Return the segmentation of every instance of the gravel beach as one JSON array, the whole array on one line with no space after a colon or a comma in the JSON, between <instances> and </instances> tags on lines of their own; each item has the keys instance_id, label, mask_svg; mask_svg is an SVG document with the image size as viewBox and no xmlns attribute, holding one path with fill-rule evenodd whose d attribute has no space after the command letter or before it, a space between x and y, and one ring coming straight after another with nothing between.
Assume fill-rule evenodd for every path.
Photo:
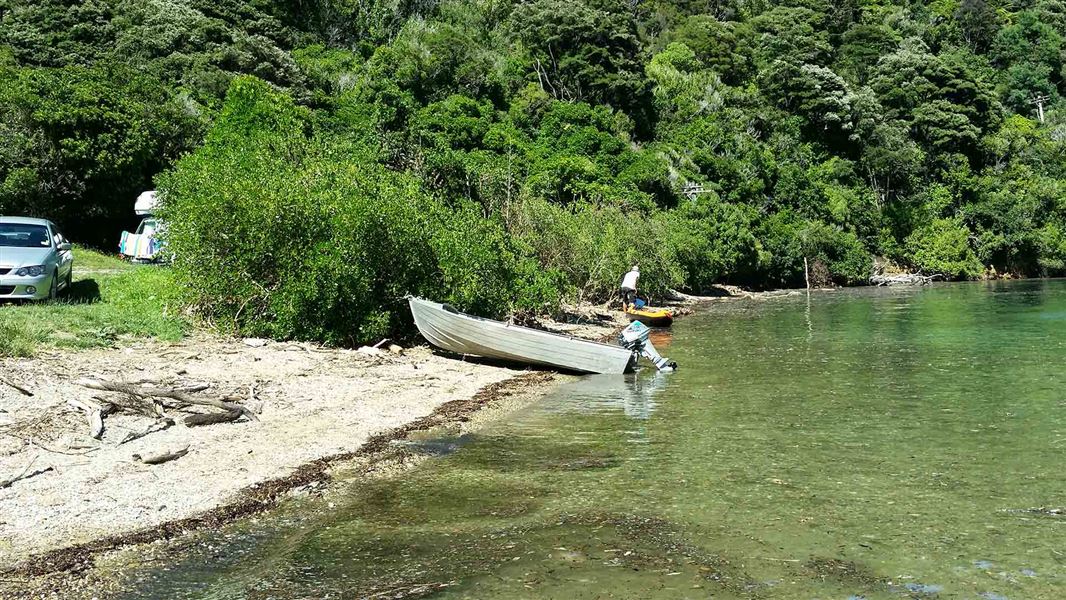
<instances>
[{"instance_id":1,"label":"gravel beach","mask_svg":"<svg viewBox=\"0 0 1066 600\"><path fill-rule=\"evenodd\" d=\"M293 472L310 461L357 450L374 435L428 415L445 403L474 396L482 387L512 378L522 371L437 356L424 346L395 353L328 349L307 345L198 337L175 344L144 343L118 349L50 353L30 359L0 360L0 375L11 385L0 383L0 482L23 473L31 476L0 489L0 565L15 565L32 555L183 519L228 503L240 490ZM87 400L103 404L112 393L89 390L74 383L83 376L109 381L153 381L176 387L204 384L211 386L198 395L241 396L259 419L187 428L179 417L171 427L125 443L121 440L147 429L159 420L125 412L106 416L100 440L90 439L86 414L67 401ZM188 449L187 455L160 465L143 464L135 458Z\"/></svg>"}]
</instances>

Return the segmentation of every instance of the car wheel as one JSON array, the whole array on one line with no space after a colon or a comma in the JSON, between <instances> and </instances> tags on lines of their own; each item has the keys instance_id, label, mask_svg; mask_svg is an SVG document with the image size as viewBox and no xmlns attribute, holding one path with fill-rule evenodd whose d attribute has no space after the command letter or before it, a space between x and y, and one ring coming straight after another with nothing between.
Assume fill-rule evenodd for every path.
<instances>
[{"instance_id":1,"label":"car wheel","mask_svg":"<svg viewBox=\"0 0 1066 600\"><path fill-rule=\"evenodd\" d=\"M72 284L73 270L72 265L68 272L64 288L64 293L69 295L72 288Z\"/></svg>"},{"instance_id":2,"label":"car wheel","mask_svg":"<svg viewBox=\"0 0 1066 600\"><path fill-rule=\"evenodd\" d=\"M57 299L58 295L58 289L59 275L58 270L54 274L51 283L49 291L48 300L53 301Z\"/></svg>"}]
</instances>

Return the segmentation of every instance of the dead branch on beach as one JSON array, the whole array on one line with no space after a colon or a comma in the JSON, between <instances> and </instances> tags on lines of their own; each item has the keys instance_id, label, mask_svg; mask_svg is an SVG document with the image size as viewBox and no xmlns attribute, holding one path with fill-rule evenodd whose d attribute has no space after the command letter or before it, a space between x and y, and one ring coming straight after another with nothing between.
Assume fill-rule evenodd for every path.
<instances>
[{"instance_id":1,"label":"dead branch on beach","mask_svg":"<svg viewBox=\"0 0 1066 600\"><path fill-rule=\"evenodd\" d=\"M55 470L51 466L31 472L31 468L36 461L38 457L34 456L19 474L7 479L0 480L0 490L9 487L16 482L33 477L40 474Z\"/></svg>"},{"instance_id":2,"label":"dead branch on beach","mask_svg":"<svg viewBox=\"0 0 1066 600\"><path fill-rule=\"evenodd\" d=\"M65 450L53 448L41 440L47 437L47 432L54 426L56 421L61 419L63 412L59 410L51 410L58 407L53 406L48 408L41 415L35 418L6 423L0 426L0 435L18 440L28 446L34 446L47 452L72 456L79 456L95 451L99 447L95 447L82 451L73 451L69 448Z\"/></svg>"},{"instance_id":3,"label":"dead branch on beach","mask_svg":"<svg viewBox=\"0 0 1066 600\"><path fill-rule=\"evenodd\" d=\"M24 443L33 446L50 453L60 454L70 456L82 456L99 450L99 446L94 446L84 450L74 451L70 448L63 450L51 447L42 442L31 437L10 431L0 431L0 435L5 435L20 440Z\"/></svg>"},{"instance_id":4,"label":"dead branch on beach","mask_svg":"<svg viewBox=\"0 0 1066 600\"><path fill-rule=\"evenodd\" d=\"M31 391L12 382L0 376L0 383L8 386L14 389L23 395L29 397L33 397L34 395Z\"/></svg>"},{"instance_id":5,"label":"dead branch on beach","mask_svg":"<svg viewBox=\"0 0 1066 600\"><path fill-rule=\"evenodd\" d=\"M243 405L231 401L190 395L194 392L204 390L207 386L198 385L181 388L148 387L119 382L112 382L94 379L85 378L75 381L77 385L95 390L121 393L129 397L147 400L159 408L185 409L189 406L206 406L219 409L227 413L235 411L253 421L259 420L255 414Z\"/></svg>"},{"instance_id":6,"label":"dead branch on beach","mask_svg":"<svg viewBox=\"0 0 1066 600\"><path fill-rule=\"evenodd\" d=\"M0 425L0 433L17 432L28 430L32 430L39 427L56 418L56 414L49 412L35 418L24 420L11 422Z\"/></svg>"},{"instance_id":7,"label":"dead branch on beach","mask_svg":"<svg viewBox=\"0 0 1066 600\"><path fill-rule=\"evenodd\" d=\"M184 456L189 453L189 447L187 446L180 449L172 451L166 451L159 453L146 456L142 456L139 454L133 454L132 457L135 460L148 465L156 465L171 461Z\"/></svg>"},{"instance_id":8,"label":"dead branch on beach","mask_svg":"<svg viewBox=\"0 0 1066 600\"><path fill-rule=\"evenodd\" d=\"M67 403L85 413L89 423L89 435L96 440L101 438L104 428L103 417L113 410L123 410L150 417L155 421L142 431L128 431L116 445L121 445L167 429L175 424L175 420L166 414L168 410L186 410L192 413L183 420L186 426L200 426L235 421L243 417L253 421L258 419L254 412L245 406L242 402L255 400L255 390L253 384L248 387L248 398L232 395L221 398L202 397L193 394L209 389L209 384L199 383L182 386L164 386L159 381L143 380L132 382L117 382L88 378L77 379L75 384L85 388L115 394L107 398L95 397L101 403L85 400L69 400ZM188 452L187 448L176 453L145 458L135 456L136 460L149 464L157 464L178 458ZM211 409L204 413L188 409L192 407L207 407Z\"/></svg>"},{"instance_id":9,"label":"dead branch on beach","mask_svg":"<svg viewBox=\"0 0 1066 600\"><path fill-rule=\"evenodd\" d=\"M99 440L103 433L104 428L103 417L114 410L115 406L109 403L103 404L99 404L87 400L83 401L74 399L68 399L68 404L80 410L86 414L90 430L89 435L91 438Z\"/></svg>"},{"instance_id":10,"label":"dead branch on beach","mask_svg":"<svg viewBox=\"0 0 1066 600\"><path fill-rule=\"evenodd\" d=\"M162 431L174 425L174 421L171 419L160 419L141 431L137 432L129 431L117 445L122 445L156 432Z\"/></svg>"},{"instance_id":11,"label":"dead branch on beach","mask_svg":"<svg viewBox=\"0 0 1066 600\"><path fill-rule=\"evenodd\" d=\"M235 411L220 412L198 413L187 416L184 420L184 424L189 427L215 424L234 421L241 417L243 413Z\"/></svg>"}]
</instances>

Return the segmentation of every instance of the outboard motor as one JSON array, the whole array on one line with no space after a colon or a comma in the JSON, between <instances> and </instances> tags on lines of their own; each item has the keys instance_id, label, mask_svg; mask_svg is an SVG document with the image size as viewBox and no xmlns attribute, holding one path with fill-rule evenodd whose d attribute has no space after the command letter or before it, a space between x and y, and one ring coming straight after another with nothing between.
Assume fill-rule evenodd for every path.
<instances>
[{"instance_id":1,"label":"outboard motor","mask_svg":"<svg viewBox=\"0 0 1066 600\"><path fill-rule=\"evenodd\" d=\"M620 345L650 360L661 371L672 371L677 369L677 363L661 356L654 347L649 338L650 330L647 326L638 321L634 321L618 335Z\"/></svg>"}]
</instances>

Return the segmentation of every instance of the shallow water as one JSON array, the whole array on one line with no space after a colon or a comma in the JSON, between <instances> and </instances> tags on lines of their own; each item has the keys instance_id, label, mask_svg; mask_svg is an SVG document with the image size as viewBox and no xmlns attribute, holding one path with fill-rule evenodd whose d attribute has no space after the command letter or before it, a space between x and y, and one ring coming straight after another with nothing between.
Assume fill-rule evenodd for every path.
<instances>
[{"instance_id":1,"label":"shallow water","mask_svg":"<svg viewBox=\"0 0 1066 600\"><path fill-rule=\"evenodd\" d=\"M805 598L1066 598L1066 517L1025 511L1035 507L1066 507L1066 280L932 286L910 290L862 289L722 304L676 323L673 333L657 338L662 352L682 364L677 373L587 377L559 388L546 398L473 436L424 444L434 457L403 476L357 485L325 514L282 509L275 517L209 534L178 563L137 573L130 597L188 598Z\"/></svg>"}]
</instances>

